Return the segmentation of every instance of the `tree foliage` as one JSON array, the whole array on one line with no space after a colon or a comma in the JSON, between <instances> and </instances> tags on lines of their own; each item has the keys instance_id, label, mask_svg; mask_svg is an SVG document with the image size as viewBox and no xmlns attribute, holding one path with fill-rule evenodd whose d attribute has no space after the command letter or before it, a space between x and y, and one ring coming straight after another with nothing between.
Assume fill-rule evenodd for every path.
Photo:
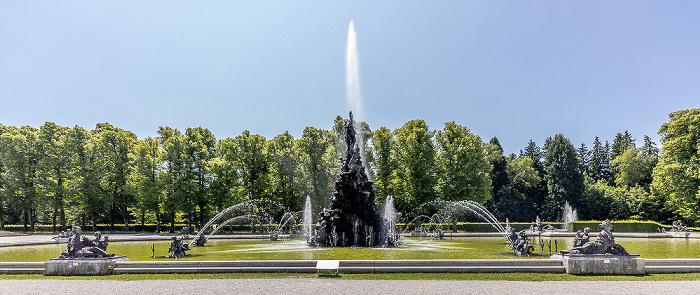
<instances>
[{"instance_id":1,"label":"tree foliage","mask_svg":"<svg viewBox=\"0 0 700 295\"><path fill-rule=\"evenodd\" d=\"M700 108L674 112L669 115L669 121L663 124L659 131L662 145L658 165L654 168L652 187L654 194L664 199L672 210L690 224L700 224Z\"/></svg>"}]
</instances>

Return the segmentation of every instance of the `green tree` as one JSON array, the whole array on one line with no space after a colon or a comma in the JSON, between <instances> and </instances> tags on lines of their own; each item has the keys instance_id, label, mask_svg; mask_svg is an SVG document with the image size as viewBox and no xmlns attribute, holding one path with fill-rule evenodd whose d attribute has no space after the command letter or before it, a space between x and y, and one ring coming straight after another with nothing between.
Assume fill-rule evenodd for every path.
<instances>
[{"instance_id":1,"label":"green tree","mask_svg":"<svg viewBox=\"0 0 700 295\"><path fill-rule=\"evenodd\" d=\"M73 155L68 185L71 203L77 210L73 218L73 222L79 222L83 227L86 223L85 220L89 219L93 231L97 231L97 223L99 218L108 204L106 198L104 191L100 189L100 185L101 173L98 166L95 144L92 133L82 127L76 126L68 131L66 147L70 150L70 155Z\"/></svg>"},{"instance_id":2,"label":"green tree","mask_svg":"<svg viewBox=\"0 0 700 295\"><path fill-rule=\"evenodd\" d=\"M513 202L509 199L513 197L507 170L508 166L508 160L503 154L503 149L498 139L494 136L485 148L487 153L488 161L492 169L489 174L492 186L491 189L491 198L487 204L487 206L494 215L501 218L505 218L509 216L509 212L512 208L511 206Z\"/></svg>"},{"instance_id":3,"label":"green tree","mask_svg":"<svg viewBox=\"0 0 700 295\"><path fill-rule=\"evenodd\" d=\"M579 159L580 167L579 169L581 173L587 172L589 169L590 160L591 160L590 152L585 144L586 143L581 143L581 145L577 150L577 155Z\"/></svg>"},{"instance_id":4,"label":"green tree","mask_svg":"<svg viewBox=\"0 0 700 295\"><path fill-rule=\"evenodd\" d=\"M537 203L534 197L539 195L539 189L542 185L542 180L531 158L526 157L524 158L519 158L508 161L507 174L509 179L508 192L507 196L501 198L500 206L510 220L515 221L530 222L536 218L537 210Z\"/></svg>"},{"instance_id":5,"label":"green tree","mask_svg":"<svg viewBox=\"0 0 700 295\"><path fill-rule=\"evenodd\" d=\"M530 140L527 146L520 153L519 158L530 158L532 161L532 165L540 179L539 183L535 187L519 188L519 191L524 192L527 196L534 204L536 208L536 215L541 214L542 206L547 195L547 183L545 177L545 169L542 161L544 156L544 154L542 150L534 141ZM530 221L535 220L531 218Z\"/></svg>"},{"instance_id":6,"label":"green tree","mask_svg":"<svg viewBox=\"0 0 700 295\"><path fill-rule=\"evenodd\" d=\"M491 197L490 193L491 181L489 174L491 167L486 158L486 153L483 148L483 143L480 137L471 133L469 129L454 122L447 122L441 131L437 132L436 139L439 150L437 157L437 164L439 171L438 190L442 199L447 200L471 200L483 204Z\"/></svg>"},{"instance_id":7,"label":"green tree","mask_svg":"<svg viewBox=\"0 0 700 295\"><path fill-rule=\"evenodd\" d=\"M163 196L159 179L160 154L161 152L158 140L150 137L147 137L136 144L131 155L134 168L134 172L130 178L130 186L134 192L132 193L136 196L142 227L144 226L147 212L153 213L156 221L156 228L157 232L161 232L161 225L160 210L163 200Z\"/></svg>"},{"instance_id":8,"label":"green tree","mask_svg":"<svg viewBox=\"0 0 700 295\"><path fill-rule=\"evenodd\" d=\"M669 114L669 121L663 124L659 130L662 146L658 164L653 172L652 190L654 194L664 199L669 207L674 213L683 218L686 223L700 225L700 117L700 108L683 110Z\"/></svg>"},{"instance_id":9,"label":"green tree","mask_svg":"<svg viewBox=\"0 0 700 295\"><path fill-rule=\"evenodd\" d=\"M267 152L267 141L263 136L257 135L252 135L246 129L243 134L236 137L231 141L223 141L221 147L226 161L233 163L236 170L241 181L241 185L238 191L239 196L243 199L260 199L269 197L270 189L269 179L270 165L270 161Z\"/></svg>"},{"instance_id":10,"label":"green tree","mask_svg":"<svg viewBox=\"0 0 700 295\"><path fill-rule=\"evenodd\" d=\"M616 167L615 184L622 187L628 188L638 186L648 188L651 182L653 169L658 161L658 157L652 154L646 154L643 148L627 148L624 152L613 160L612 164Z\"/></svg>"},{"instance_id":11,"label":"green tree","mask_svg":"<svg viewBox=\"0 0 700 295\"><path fill-rule=\"evenodd\" d=\"M158 141L162 147L161 162L163 166L162 177L162 184L165 198L164 201L164 210L169 213L170 228L170 232L174 232L174 227L176 220L176 215L185 203L184 212L192 210L191 204L186 204L186 199L188 179L186 177L186 160L184 159L185 139L179 130L168 127L160 127L158 131Z\"/></svg>"},{"instance_id":12,"label":"green tree","mask_svg":"<svg viewBox=\"0 0 700 295\"><path fill-rule=\"evenodd\" d=\"M114 217L115 211L119 211L123 221L125 230L129 230L129 224L130 216L129 205L133 203L134 197L128 192L127 183L129 177L131 165L129 155L137 141L137 137L132 133L113 126L107 123L99 123L93 131L98 164L100 169L101 177L101 185L102 189L111 200L110 211L110 226L113 230L114 224Z\"/></svg>"},{"instance_id":13,"label":"green tree","mask_svg":"<svg viewBox=\"0 0 700 295\"><path fill-rule=\"evenodd\" d=\"M435 187L437 183L435 173L436 152L433 143L433 137L435 132L428 129L428 125L422 120L413 120L406 123L400 128L394 131L396 141L397 169L399 192L395 199L397 207L405 212L409 211L422 204L435 199Z\"/></svg>"},{"instance_id":14,"label":"green tree","mask_svg":"<svg viewBox=\"0 0 700 295\"><path fill-rule=\"evenodd\" d=\"M318 212L320 209L329 204L329 199L332 193L332 178L338 168L336 146L337 138L332 132L307 126L304 130L301 138L295 142L299 155L299 161L303 178L302 183L306 190L305 194L310 196L314 211Z\"/></svg>"},{"instance_id":15,"label":"green tree","mask_svg":"<svg viewBox=\"0 0 700 295\"><path fill-rule=\"evenodd\" d=\"M593 147L590 153L590 158L588 168L588 174L593 180L608 179L609 177L609 172L610 160L609 155L606 148L607 142L605 147L597 136L596 136L594 140Z\"/></svg>"},{"instance_id":16,"label":"green tree","mask_svg":"<svg viewBox=\"0 0 700 295\"><path fill-rule=\"evenodd\" d=\"M67 135L69 128L59 126L52 122L47 122L40 127L38 136L41 146L41 150L42 154L39 160L39 177L42 190L41 193L46 200L46 204L52 212L52 219L53 231L56 232L57 218L58 217L62 232L66 230L66 220L65 209L67 198L67 188L69 173L71 166L71 155L70 151L67 147Z\"/></svg>"},{"instance_id":17,"label":"green tree","mask_svg":"<svg viewBox=\"0 0 700 295\"><path fill-rule=\"evenodd\" d=\"M623 153L628 148L635 148L635 142L634 144L635 139L633 139L630 133L626 129L624 133L617 133L617 134L613 142L612 147L610 153L610 159L614 159Z\"/></svg>"},{"instance_id":18,"label":"green tree","mask_svg":"<svg viewBox=\"0 0 700 295\"><path fill-rule=\"evenodd\" d=\"M187 168L186 172L188 181L188 197L199 210L199 224L203 225L205 221L206 209L208 205L209 195L209 186L211 182L208 164L211 159L215 156L215 151L216 140L214 136L208 129L200 127L194 128L187 128L185 134L185 154L184 156ZM192 220L191 213L188 211L188 226L191 226Z\"/></svg>"},{"instance_id":19,"label":"green tree","mask_svg":"<svg viewBox=\"0 0 700 295\"><path fill-rule=\"evenodd\" d=\"M396 142L394 136L390 130L386 127L382 127L372 133L372 141L373 161L370 166L374 173L376 196L376 202L383 203L387 196L392 195L396 195L396 171L397 167L396 152Z\"/></svg>"},{"instance_id":20,"label":"green tree","mask_svg":"<svg viewBox=\"0 0 700 295\"><path fill-rule=\"evenodd\" d=\"M299 167L298 161L294 143L295 141L290 133L286 131L275 137L268 142L268 152L270 159L270 167L271 191L272 199L279 202L294 212L302 210L302 197L301 192L298 188L298 180L297 176Z\"/></svg>"},{"instance_id":21,"label":"green tree","mask_svg":"<svg viewBox=\"0 0 700 295\"><path fill-rule=\"evenodd\" d=\"M4 165L4 173L3 178L5 182L4 193L6 199L11 207L22 212L24 229L27 230L28 225L33 232L35 228L36 210L39 200L39 190L38 163L41 157L40 142L38 138L38 130L29 126L25 126L20 128L11 127L6 129L4 133L0 136L0 150L2 161Z\"/></svg>"},{"instance_id":22,"label":"green tree","mask_svg":"<svg viewBox=\"0 0 700 295\"><path fill-rule=\"evenodd\" d=\"M565 201L567 201L576 208L581 207L580 198L582 194L584 178L579 169L580 165L577 157L576 150L570 140L561 134L557 134L553 139L548 140L545 157L545 167L547 184L549 193L546 198L542 213L543 220L558 220L563 210ZM587 218L585 215L581 217Z\"/></svg>"}]
</instances>

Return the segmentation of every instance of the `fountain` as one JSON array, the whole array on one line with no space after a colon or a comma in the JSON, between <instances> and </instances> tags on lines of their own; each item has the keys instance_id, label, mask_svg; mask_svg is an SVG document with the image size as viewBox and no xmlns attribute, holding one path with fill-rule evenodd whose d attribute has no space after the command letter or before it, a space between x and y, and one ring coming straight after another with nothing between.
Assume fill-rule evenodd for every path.
<instances>
[{"instance_id":1,"label":"fountain","mask_svg":"<svg viewBox=\"0 0 700 295\"><path fill-rule=\"evenodd\" d=\"M396 244L397 235L391 236L387 235L394 229L385 229L387 221L383 218L379 209L375 202L375 193L372 182L368 178L361 160L360 152L356 142L356 134L352 112L350 112L348 121L345 126L345 135L346 151L345 155L341 160L341 169L335 180L335 188L331 198L331 207L320 212L315 228L315 232L308 241L309 245L326 247L361 246L373 247L378 246L392 246Z\"/></svg>"},{"instance_id":2,"label":"fountain","mask_svg":"<svg viewBox=\"0 0 700 295\"><path fill-rule=\"evenodd\" d=\"M570 223L578 220L577 211L571 207L567 200L566 202L563 211L563 229L567 229L568 224Z\"/></svg>"},{"instance_id":3,"label":"fountain","mask_svg":"<svg viewBox=\"0 0 700 295\"><path fill-rule=\"evenodd\" d=\"M270 240L276 240L283 231L283 229L291 223L296 221L296 215L292 213L284 206L277 202L269 200L256 199L242 202L224 209L208 221L198 232L193 238L189 245L203 246L207 239L226 226L231 224L250 223L255 231L256 224L267 233ZM279 216L280 212L282 217L277 222L274 216ZM223 219L220 224L216 225L214 223ZM205 233L209 230L209 234ZM202 238L205 234L206 238Z\"/></svg>"},{"instance_id":4,"label":"fountain","mask_svg":"<svg viewBox=\"0 0 700 295\"><path fill-rule=\"evenodd\" d=\"M435 200L424 204L414 210L414 216L417 215L409 224L414 222L418 225L410 235L419 237L429 235L437 239L443 238L442 224L447 223L448 217L452 222L456 230L456 212L460 210L465 210L488 223L500 234L504 237L516 254L521 255L530 255L535 249L525 231L517 233L511 228L508 222L505 229L493 214L482 205L476 202L470 200L456 201ZM422 218L429 221L427 226L419 225ZM430 209L435 213L431 215L420 214L427 211Z\"/></svg>"},{"instance_id":5,"label":"fountain","mask_svg":"<svg viewBox=\"0 0 700 295\"><path fill-rule=\"evenodd\" d=\"M313 216L312 209L311 200L309 196L307 196L305 202L302 218L303 218L302 223L302 235L308 242L313 235Z\"/></svg>"}]
</instances>

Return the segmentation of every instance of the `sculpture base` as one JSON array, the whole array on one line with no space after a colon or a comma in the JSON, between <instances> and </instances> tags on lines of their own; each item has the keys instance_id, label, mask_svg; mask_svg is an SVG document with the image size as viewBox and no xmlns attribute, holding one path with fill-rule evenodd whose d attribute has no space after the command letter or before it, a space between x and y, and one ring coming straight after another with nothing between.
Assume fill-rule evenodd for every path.
<instances>
[{"instance_id":1,"label":"sculpture base","mask_svg":"<svg viewBox=\"0 0 700 295\"><path fill-rule=\"evenodd\" d=\"M616 255L582 254L566 255L556 254L551 257L553 259L561 259L567 274L615 274L632 275L645 274L645 260L638 255Z\"/></svg>"},{"instance_id":2,"label":"sculpture base","mask_svg":"<svg viewBox=\"0 0 700 295\"><path fill-rule=\"evenodd\" d=\"M45 275L68 276L84 276L107 275L111 275L115 266L117 261L129 261L129 259L124 256L115 256L117 257L103 258L83 258L69 259L51 258L45 265Z\"/></svg>"}]
</instances>

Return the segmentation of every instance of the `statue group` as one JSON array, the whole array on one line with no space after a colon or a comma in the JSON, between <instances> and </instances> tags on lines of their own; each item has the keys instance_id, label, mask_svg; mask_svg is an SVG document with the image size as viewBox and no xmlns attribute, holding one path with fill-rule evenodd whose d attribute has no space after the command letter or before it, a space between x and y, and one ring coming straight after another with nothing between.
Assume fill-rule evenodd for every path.
<instances>
[{"instance_id":1,"label":"statue group","mask_svg":"<svg viewBox=\"0 0 700 295\"><path fill-rule=\"evenodd\" d=\"M526 255L528 256L534 252L535 248L531 243L530 239L527 235L526 230L522 230L517 233L511 228L510 229L509 240L512 248L514 252L515 251L517 255Z\"/></svg>"},{"instance_id":2,"label":"statue group","mask_svg":"<svg viewBox=\"0 0 700 295\"><path fill-rule=\"evenodd\" d=\"M173 240L168 251L171 253L165 257L170 258L181 258L187 256L187 255L185 251L191 250L188 244L184 242L183 241L183 237L179 237L174 236L172 239Z\"/></svg>"},{"instance_id":3,"label":"statue group","mask_svg":"<svg viewBox=\"0 0 700 295\"><path fill-rule=\"evenodd\" d=\"M99 231L94 232L94 239L90 239L81 234L82 230L79 226L73 226L70 232L71 234L66 249L58 258L64 259L87 258L110 258L116 255L113 253L107 253L106 250L109 243L109 240L107 236L103 236Z\"/></svg>"},{"instance_id":4,"label":"statue group","mask_svg":"<svg viewBox=\"0 0 700 295\"><path fill-rule=\"evenodd\" d=\"M585 228L583 232L577 232L573 248L569 250L564 250L560 252L565 255L586 254L598 254L621 255L630 255L621 245L617 244L611 231L612 227L612 223L607 219L599 225L602 229L596 241L589 241L589 236L590 228Z\"/></svg>"}]
</instances>

